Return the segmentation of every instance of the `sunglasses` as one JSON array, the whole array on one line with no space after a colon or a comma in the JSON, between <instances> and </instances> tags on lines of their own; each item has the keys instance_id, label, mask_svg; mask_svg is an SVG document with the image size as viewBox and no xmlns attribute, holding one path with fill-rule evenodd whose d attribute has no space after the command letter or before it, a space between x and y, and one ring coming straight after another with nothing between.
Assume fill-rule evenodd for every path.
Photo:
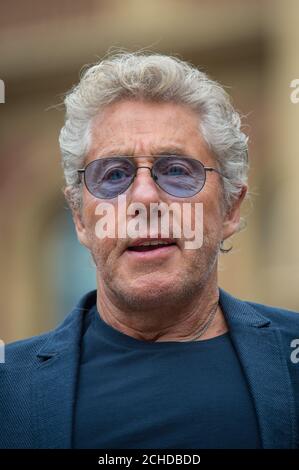
<instances>
[{"instance_id":1,"label":"sunglasses","mask_svg":"<svg viewBox=\"0 0 299 470\"><path fill-rule=\"evenodd\" d=\"M102 199L112 199L125 192L133 182L137 174L138 169L143 168L148 168L154 181L162 190L171 195L180 198L192 197L203 189L206 179L206 172L215 172L222 176L221 172L214 168L205 166L198 160L189 157L177 155L156 155L152 167L144 166L136 166L135 159L146 156L126 156L102 157L91 162L83 169L77 170L81 182L81 175L84 174L84 181L88 190L94 197Z\"/></svg>"}]
</instances>

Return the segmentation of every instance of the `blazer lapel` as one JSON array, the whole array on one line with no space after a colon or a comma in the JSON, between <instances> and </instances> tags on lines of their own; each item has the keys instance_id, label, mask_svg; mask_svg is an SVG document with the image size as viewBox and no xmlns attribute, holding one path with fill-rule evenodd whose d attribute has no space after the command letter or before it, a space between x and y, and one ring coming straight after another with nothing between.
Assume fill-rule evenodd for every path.
<instances>
[{"instance_id":1,"label":"blazer lapel","mask_svg":"<svg viewBox=\"0 0 299 470\"><path fill-rule=\"evenodd\" d=\"M292 386L288 370L286 355L282 344L280 331L271 325L271 321L263 316L253 307L249 304L241 301L220 290L220 303L230 328L230 334L246 376L255 406L261 435L261 439L263 448L296 448L296 425L294 397L292 391Z\"/></svg>"},{"instance_id":2,"label":"blazer lapel","mask_svg":"<svg viewBox=\"0 0 299 470\"><path fill-rule=\"evenodd\" d=\"M77 373L77 368L75 359L71 352L65 352L47 359L45 363L41 363L40 367L36 371L34 383L34 387L35 419L36 423L34 440L37 448L71 448L71 440L74 398L75 392L75 380Z\"/></svg>"},{"instance_id":3,"label":"blazer lapel","mask_svg":"<svg viewBox=\"0 0 299 470\"><path fill-rule=\"evenodd\" d=\"M34 442L36 448L71 448L76 387L80 361L80 344L82 335L83 319L82 311L88 311L93 302L96 302L96 290L86 295L58 329L54 331L47 342L39 352L37 356L38 364L34 372L33 381L33 396Z\"/></svg>"}]
</instances>

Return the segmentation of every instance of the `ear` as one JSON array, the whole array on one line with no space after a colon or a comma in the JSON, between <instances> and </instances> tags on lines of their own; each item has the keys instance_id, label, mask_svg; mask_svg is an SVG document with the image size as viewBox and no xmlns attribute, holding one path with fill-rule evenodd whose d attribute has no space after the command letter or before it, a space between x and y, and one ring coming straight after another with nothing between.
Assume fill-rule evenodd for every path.
<instances>
[{"instance_id":1,"label":"ear","mask_svg":"<svg viewBox=\"0 0 299 470\"><path fill-rule=\"evenodd\" d=\"M72 206L72 197L70 188L66 187L64 190L64 194L67 201L72 211L72 216L74 223L77 235L78 241L87 248L89 249L89 239L82 215L79 210L75 210Z\"/></svg>"},{"instance_id":2,"label":"ear","mask_svg":"<svg viewBox=\"0 0 299 470\"><path fill-rule=\"evenodd\" d=\"M230 209L226 214L223 223L223 232L222 241L228 238L238 231L240 222L240 213L241 205L244 199L247 192L247 185L242 185L242 187L237 198Z\"/></svg>"},{"instance_id":3,"label":"ear","mask_svg":"<svg viewBox=\"0 0 299 470\"><path fill-rule=\"evenodd\" d=\"M87 231L84 224L84 221L81 214L77 211L72 214L75 227L77 235L78 241L87 248L89 249L89 239Z\"/></svg>"}]
</instances>

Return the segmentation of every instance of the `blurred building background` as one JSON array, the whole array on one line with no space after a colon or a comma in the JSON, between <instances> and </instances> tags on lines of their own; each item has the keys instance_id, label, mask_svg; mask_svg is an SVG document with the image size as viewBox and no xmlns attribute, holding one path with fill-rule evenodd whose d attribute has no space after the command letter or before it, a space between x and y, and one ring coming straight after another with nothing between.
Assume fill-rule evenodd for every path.
<instances>
[{"instance_id":1,"label":"blurred building background","mask_svg":"<svg viewBox=\"0 0 299 470\"><path fill-rule=\"evenodd\" d=\"M1 263L0 284L1 288L0 337L7 342L35 334L55 326L76 303L82 294L95 287L95 272L90 256L77 242L70 213L61 193L63 182L58 142L58 135L64 119L63 108L55 106L62 102L64 92L77 82L82 65L97 61L111 46L134 50L144 47L158 52L174 54L199 66L213 78L225 85L239 111L246 116L246 130L250 137L250 177L252 203L245 206L243 213L247 220L247 229L233 238L233 251L220 259L220 285L235 295L243 298L299 310L299 249L298 177L299 169L297 150L299 106L290 101L290 82L299 76L299 30L298 26L299 2L295 0L149 0L61 0L41 1L1 0L0 33L0 77L5 83L6 103L0 105L0 166L1 170L0 189L1 224L0 237Z\"/></svg>"}]
</instances>

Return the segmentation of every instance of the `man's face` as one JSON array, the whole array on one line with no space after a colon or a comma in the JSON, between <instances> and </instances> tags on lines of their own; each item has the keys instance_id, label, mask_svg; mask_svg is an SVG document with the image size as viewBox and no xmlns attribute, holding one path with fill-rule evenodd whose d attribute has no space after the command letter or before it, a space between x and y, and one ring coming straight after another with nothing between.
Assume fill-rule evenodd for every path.
<instances>
[{"instance_id":1,"label":"man's face","mask_svg":"<svg viewBox=\"0 0 299 470\"><path fill-rule=\"evenodd\" d=\"M177 239L177 244L170 249L142 256L128 249L129 238L111 238L101 239L96 236L95 228L100 216L95 213L97 205L102 202L109 202L114 205L117 213L117 198L109 200L102 200L92 196L84 185L82 219L75 217L76 228L79 239L91 252L97 267L97 274L100 288L122 305L133 308L169 305L174 303L187 301L212 276L216 276L218 250L220 241L233 233L237 225L238 214L231 216L225 215L222 202L223 198L220 176L214 172L207 172L205 185L201 192L190 198L180 198L169 195L156 185L148 169L140 168L134 181L125 193L127 205L138 202L149 208L151 203L193 203L203 203L203 245L196 249L184 249L184 238ZM147 156L134 160L137 166L152 166L153 160L150 156L173 153L188 156L199 160L206 166L216 167L216 162L200 134L198 116L186 106L169 103L153 103L129 100L124 100L109 106L93 120L91 147L84 164L106 156ZM128 216L128 220L135 216Z\"/></svg>"}]
</instances>

